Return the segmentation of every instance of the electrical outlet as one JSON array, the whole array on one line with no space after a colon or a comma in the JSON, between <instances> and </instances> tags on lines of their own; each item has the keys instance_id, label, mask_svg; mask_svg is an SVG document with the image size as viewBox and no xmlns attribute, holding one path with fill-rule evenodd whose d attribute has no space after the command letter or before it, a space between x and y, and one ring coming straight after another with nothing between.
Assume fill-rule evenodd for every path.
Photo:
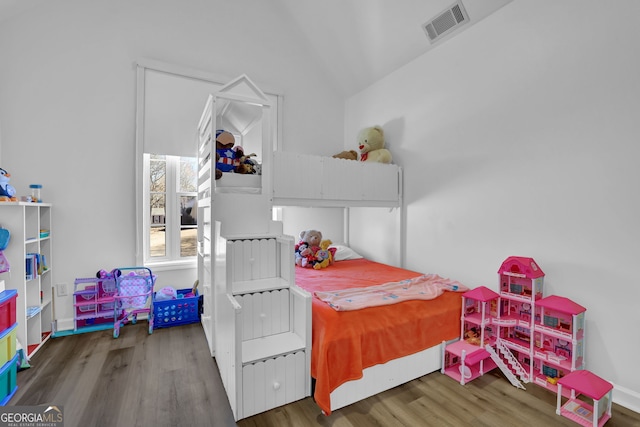
<instances>
[{"instance_id":1,"label":"electrical outlet","mask_svg":"<svg viewBox=\"0 0 640 427\"><path fill-rule=\"evenodd\" d=\"M67 296L68 294L67 285L66 283L62 283L57 285L57 296L61 297L62 296Z\"/></svg>"}]
</instances>

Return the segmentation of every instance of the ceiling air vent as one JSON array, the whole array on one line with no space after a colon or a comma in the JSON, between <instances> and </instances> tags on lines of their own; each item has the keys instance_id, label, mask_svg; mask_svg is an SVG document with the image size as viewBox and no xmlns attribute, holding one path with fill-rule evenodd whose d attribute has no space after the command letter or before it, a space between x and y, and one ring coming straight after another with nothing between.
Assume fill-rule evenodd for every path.
<instances>
[{"instance_id":1,"label":"ceiling air vent","mask_svg":"<svg viewBox=\"0 0 640 427\"><path fill-rule=\"evenodd\" d=\"M468 16L462 2L458 1L431 20L423 24L423 28L429 39L433 43L439 40L459 27L467 23L469 20Z\"/></svg>"}]
</instances>

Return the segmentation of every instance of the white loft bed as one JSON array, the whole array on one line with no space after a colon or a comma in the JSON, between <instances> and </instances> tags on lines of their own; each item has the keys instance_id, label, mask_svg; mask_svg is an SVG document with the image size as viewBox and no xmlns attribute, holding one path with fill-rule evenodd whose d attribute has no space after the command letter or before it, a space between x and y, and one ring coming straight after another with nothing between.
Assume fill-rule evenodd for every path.
<instances>
[{"instance_id":1,"label":"white loft bed","mask_svg":"<svg viewBox=\"0 0 640 427\"><path fill-rule=\"evenodd\" d=\"M334 207L387 207L394 208L402 206L402 169L396 165L369 163L326 157L285 152L274 152L273 205L290 206ZM361 379L347 382L340 386L331 393L331 411L336 410L441 369L441 343L428 349L365 369ZM305 181L298 177L308 177Z\"/></svg>"},{"instance_id":2,"label":"white loft bed","mask_svg":"<svg viewBox=\"0 0 640 427\"><path fill-rule=\"evenodd\" d=\"M402 170L398 165L364 162L282 151L274 152L273 192L273 205L291 206L364 207L400 207L402 203Z\"/></svg>"},{"instance_id":3,"label":"white loft bed","mask_svg":"<svg viewBox=\"0 0 640 427\"><path fill-rule=\"evenodd\" d=\"M212 180L212 171L205 168L200 173L209 176L210 188L204 189L211 194L199 195L199 199L210 200L210 205L204 206L205 215L210 211L217 211L215 220L227 227L227 234L239 234L260 236L273 230L270 213L272 206L351 207L402 207L402 170L399 166L339 159L328 157L280 151L273 152L270 137L263 140L262 175L246 175L224 174L221 180ZM362 378L345 383L331 393L331 410L338 409L432 372L441 369L441 345L439 344L426 350L365 369ZM214 134L216 123L211 118L213 106L211 97L199 123L200 140L206 140L205 133ZM234 209L215 208L215 194L225 195L223 204L229 203ZM238 212L254 212L252 223L238 219ZM203 322L213 355L214 333ZM268 123L263 119L263 134L271 135ZM207 120L211 121L207 128Z\"/></svg>"}]
</instances>

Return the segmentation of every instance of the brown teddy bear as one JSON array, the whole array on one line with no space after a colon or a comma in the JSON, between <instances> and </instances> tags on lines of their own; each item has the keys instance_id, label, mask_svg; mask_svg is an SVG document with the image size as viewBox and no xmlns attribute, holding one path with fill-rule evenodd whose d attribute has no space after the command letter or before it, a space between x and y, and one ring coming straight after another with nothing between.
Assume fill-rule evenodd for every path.
<instances>
[{"instance_id":1,"label":"brown teddy bear","mask_svg":"<svg viewBox=\"0 0 640 427\"><path fill-rule=\"evenodd\" d=\"M352 160L357 160L358 158L358 153L354 150L350 150L348 151L343 151L332 156L334 158Z\"/></svg>"}]
</instances>

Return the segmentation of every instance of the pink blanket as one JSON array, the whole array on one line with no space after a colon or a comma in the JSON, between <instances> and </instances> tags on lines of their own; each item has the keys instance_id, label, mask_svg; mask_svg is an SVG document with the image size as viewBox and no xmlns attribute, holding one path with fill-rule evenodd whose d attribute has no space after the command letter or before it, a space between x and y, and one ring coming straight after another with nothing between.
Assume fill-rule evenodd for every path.
<instances>
[{"instance_id":1,"label":"pink blanket","mask_svg":"<svg viewBox=\"0 0 640 427\"><path fill-rule=\"evenodd\" d=\"M417 277L396 282L391 282L375 286L359 288L350 288L326 292L316 291L314 295L337 311L357 310L370 307L394 304L409 300L429 300L434 299L446 291L465 292L470 289L455 280L446 279L434 274L425 274Z\"/></svg>"}]
</instances>

